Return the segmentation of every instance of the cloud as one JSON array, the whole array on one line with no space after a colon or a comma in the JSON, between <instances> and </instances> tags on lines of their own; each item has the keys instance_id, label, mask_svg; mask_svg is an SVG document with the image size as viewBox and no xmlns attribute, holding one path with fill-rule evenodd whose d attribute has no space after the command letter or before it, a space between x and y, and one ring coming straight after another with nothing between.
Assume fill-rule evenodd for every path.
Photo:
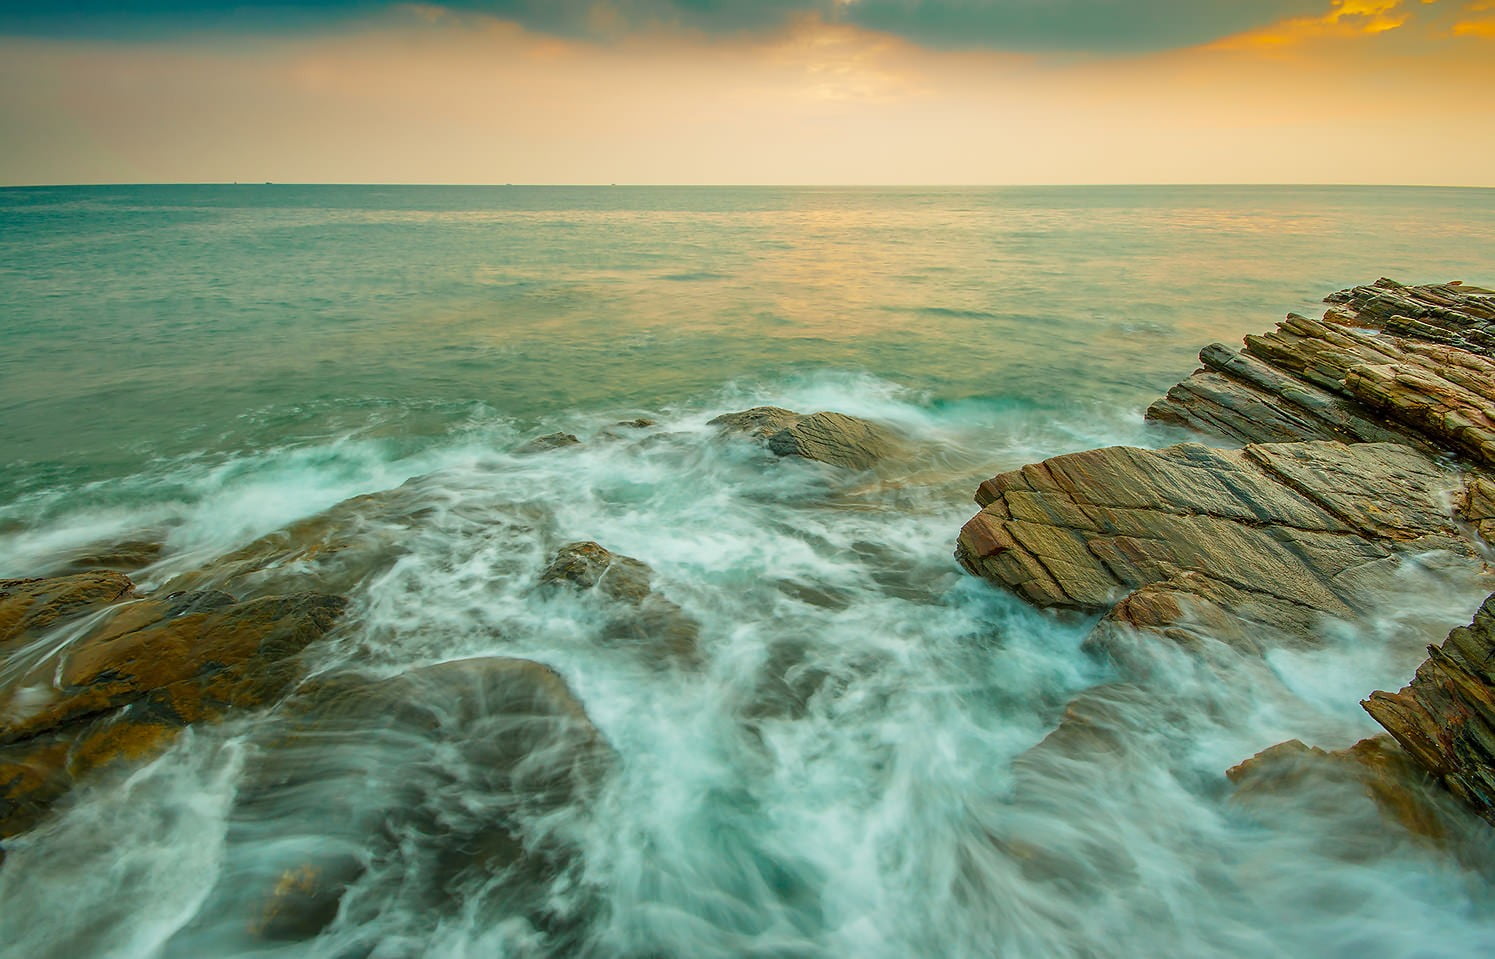
<instances>
[{"instance_id":1,"label":"cloud","mask_svg":"<svg viewBox=\"0 0 1495 959\"><path fill-rule=\"evenodd\" d=\"M441 5L456 12L486 14L557 35L606 40L628 33L663 29L695 31L714 37L770 32L805 16L886 33L929 47L1040 52L1134 53L1199 45L1288 19L1321 17L1331 10L1327 0L945 0L452 0ZM248 0L0 0L0 33L127 38L197 30L303 30L378 13L400 5L384 0Z\"/></svg>"}]
</instances>

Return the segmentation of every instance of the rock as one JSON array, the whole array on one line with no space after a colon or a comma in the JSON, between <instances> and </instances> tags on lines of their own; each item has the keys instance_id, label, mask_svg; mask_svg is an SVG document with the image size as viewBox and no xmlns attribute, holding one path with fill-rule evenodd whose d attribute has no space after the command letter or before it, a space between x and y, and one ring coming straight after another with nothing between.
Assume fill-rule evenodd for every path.
<instances>
[{"instance_id":1,"label":"rock","mask_svg":"<svg viewBox=\"0 0 1495 959\"><path fill-rule=\"evenodd\" d=\"M1488 544L1495 545L1495 483L1484 477L1471 475L1466 484L1464 494L1456 504L1456 509L1459 516L1471 524L1475 530Z\"/></svg>"},{"instance_id":2,"label":"rock","mask_svg":"<svg viewBox=\"0 0 1495 959\"><path fill-rule=\"evenodd\" d=\"M602 634L603 641L614 644L633 644L661 652L675 662L684 665L696 665L699 661L698 639L699 627L678 605L655 592L652 585L653 571L645 564L633 558L613 553L594 541L570 543L558 550L540 577L541 585L564 586L600 594L610 601L611 608Z\"/></svg>"},{"instance_id":3,"label":"rock","mask_svg":"<svg viewBox=\"0 0 1495 959\"><path fill-rule=\"evenodd\" d=\"M1429 657L1417 670L1412 682L1397 693L1374 692L1362 705L1422 767L1491 824L1495 824L1495 594L1489 596L1468 626L1455 628L1442 645L1428 648Z\"/></svg>"},{"instance_id":4,"label":"rock","mask_svg":"<svg viewBox=\"0 0 1495 959\"><path fill-rule=\"evenodd\" d=\"M1319 443L1259 444L1230 452L1188 443L1157 451L1115 447L1062 456L987 480L976 495L985 508L962 529L956 555L966 569L1015 591L1037 605L1100 612L1125 599L1115 614L1133 625L1167 626L1181 619L1186 607L1267 623L1305 637L1322 615L1353 618L1401 561L1433 553L1478 574L1480 563L1474 547L1445 512L1444 496L1461 485L1461 477L1405 445Z\"/></svg>"},{"instance_id":5,"label":"rock","mask_svg":"<svg viewBox=\"0 0 1495 959\"><path fill-rule=\"evenodd\" d=\"M557 432L534 438L515 448L514 453L526 455L559 449L580 444L579 438L573 434Z\"/></svg>"},{"instance_id":6,"label":"rock","mask_svg":"<svg viewBox=\"0 0 1495 959\"><path fill-rule=\"evenodd\" d=\"M229 710L273 703L302 675L294 654L329 630L346 605L343 598L316 594L270 597L239 603L221 591L199 591L120 603L82 635L60 646L15 651L0 672L0 838L27 828L78 779L118 760L136 760L155 754L187 724L220 719ZM112 588L128 590L125 577L110 573ZM37 595L55 595L33 586Z\"/></svg>"},{"instance_id":7,"label":"rock","mask_svg":"<svg viewBox=\"0 0 1495 959\"><path fill-rule=\"evenodd\" d=\"M630 420L620 421L613 425L634 429L644 429L656 425L656 421L652 419L644 417L641 417Z\"/></svg>"},{"instance_id":8,"label":"rock","mask_svg":"<svg viewBox=\"0 0 1495 959\"><path fill-rule=\"evenodd\" d=\"M1455 451L1485 466L1495 466L1495 292L1455 284L1409 287L1384 280L1329 297L1335 305L1320 321L1292 314L1270 334L1246 337L1244 351L1213 343L1199 355L1204 367L1147 410L1148 418L1247 443L1326 439L1362 442L1401 442L1421 448Z\"/></svg>"},{"instance_id":9,"label":"rock","mask_svg":"<svg viewBox=\"0 0 1495 959\"><path fill-rule=\"evenodd\" d=\"M1325 814L1333 813L1345 787L1356 789L1374 801L1384 818L1425 839L1444 840L1452 831L1453 816L1432 787L1430 777L1387 735L1362 740L1348 748L1331 752L1292 740L1268 748L1225 772L1236 788L1235 801L1267 810L1277 801L1309 801L1325 805Z\"/></svg>"},{"instance_id":10,"label":"rock","mask_svg":"<svg viewBox=\"0 0 1495 959\"><path fill-rule=\"evenodd\" d=\"M93 545L73 552L66 557L65 565L52 572L53 576L104 570L111 570L126 573L132 573L151 565L161 559L165 545L155 540L127 540L121 542Z\"/></svg>"},{"instance_id":11,"label":"rock","mask_svg":"<svg viewBox=\"0 0 1495 959\"><path fill-rule=\"evenodd\" d=\"M582 589L598 589L612 598L635 604L639 603L651 594L652 570L645 564L633 558L613 553L594 541L583 541L569 544L559 549L539 578L542 583L567 583Z\"/></svg>"},{"instance_id":12,"label":"rock","mask_svg":"<svg viewBox=\"0 0 1495 959\"><path fill-rule=\"evenodd\" d=\"M718 426L723 432L743 433L757 439L764 440L800 419L800 415L789 410L770 406L765 406L734 413L723 414L709 421L708 425Z\"/></svg>"},{"instance_id":13,"label":"rock","mask_svg":"<svg viewBox=\"0 0 1495 959\"><path fill-rule=\"evenodd\" d=\"M312 590L332 594L348 594L389 568L410 551L412 538L433 521L474 527L527 526L547 521L543 508L522 504L496 509L486 503L476 506L462 502L453 491L453 484L474 482L471 477L458 478L442 472L417 476L394 488L352 497L314 515L289 524L190 571L175 576L160 587L163 592L214 589L225 590L242 599Z\"/></svg>"},{"instance_id":14,"label":"rock","mask_svg":"<svg viewBox=\"0 0 1495 959\"><path fill-rule=\"evenodd\" d=\"M744 433L765 442L769 449L778 456L796 456L851 470L867 470L897 453L900 446L898 438L888 430L869 421L835 412L822 412L806 415L775 407L761 407L721 416L709 422L728 432Z\"/></svg>"},{"instance_id":15,"label":"rock","mask_svg":"<svg viewBox=\"0 0 1495 959\"><path fill-rule=\"evenodd\" d=\"M0 652L25 643L48 630L74 619L134 596L134 585L127 576L117 572L98 571L52 578L10 579L0 580Z\"/></svg>"},{"instance_id":16,"label":"rock","mask_svg":"<svg viewBox=\"0 0 1495 959\"><path fill-rule=\"evenodd\" d=\"M243 787L234 817L280 836L316 836L316 842L302 856L248 885L226 877L214 891L207 913L245 913L252 930L262 938L289 941L311 938L345 910L358 922L366 900L341 901L351 885L384 889L367 900L381 903L396 895L417 910L437 916L473 907L474 898L485 898L554 935L564 935L569 918L549 896L551 882L577 865L573 838L549 823L559 812L585 809L616 765L616 757L562 677L542 664L520 659L481 657L440 663L377 681L347 673L316 681L296 693L280 710L282 725ZM351 859L343 850L361 849L361 859Z\"/></svg>"},{"instance_id":17,"label":"rock","mask_svg":"<svg viewBox=\"0 0 1495 959\"><path fill-rule=\"evenodd\" d=\"M180 725L215 717L227 707L260 705L286 688L288 678L276 666L328 630L347 604L341 597L313 594L264 598L237 604L225 593L209 591L142 601L125 607L84 636L44 660L0 695L0 742L9 743L82 718L148 700L155 714Z\"/></svg>"}]
</instances>

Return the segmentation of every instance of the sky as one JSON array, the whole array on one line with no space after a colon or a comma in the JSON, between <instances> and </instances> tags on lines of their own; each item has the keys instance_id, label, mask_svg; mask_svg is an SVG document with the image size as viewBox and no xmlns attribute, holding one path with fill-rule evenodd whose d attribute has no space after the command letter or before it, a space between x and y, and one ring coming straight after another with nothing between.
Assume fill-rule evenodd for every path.
<instances>
[{"instance_id":1,"label":"sky","mask_svg":"<svg viewBox=\"0 0 1495 959\"><path fill-rule=\"evenodd\" d=\"M810 184L1333 183L1495 186L1495 0L461 0L445 3L140 0L0 0L0 184L179 182Z\"/></svg>"}]
</instances>

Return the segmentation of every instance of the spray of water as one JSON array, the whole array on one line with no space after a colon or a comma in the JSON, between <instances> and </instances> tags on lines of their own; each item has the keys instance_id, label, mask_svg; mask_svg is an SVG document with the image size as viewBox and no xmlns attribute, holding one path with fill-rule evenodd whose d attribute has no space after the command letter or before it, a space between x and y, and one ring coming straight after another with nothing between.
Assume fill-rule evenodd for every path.
<instances>
[{"instance_id":1,"label":"spray of water","mask_svg":"<svg viewBox=\"0 0 1495 959\"><path fill-rule=\"evenodd\" d=\"M57 564L98 535L165 535L162 556L136 576L147 589L206 582L246 596L292 588L337 588L354 601L341 627L307 653L312 680L283 707L186 735L155 762L74 794L47 824L14 842L0 871L0 952L7 956L498 956L802 957L1469 956L1495 949L1495 843L1474 827L1439 846L1389 823L1355 784L1325 780L1247 804L1233 794L1223 769L1289 737L1336 749L1374 731L1356 704L1371 688L1399 686L1431 629L1464 618L1477 598L1411 578L1380 621L1337 633L1322 647L1253 657L1208 642L1188 653L1159 643L1123 672L1080 646L1092 622L1043 614L958 572L948 554L974 479L1037 457L1109 441L1158 442L1136 420L1097 414L1076 428L1018 410L969 404L938 408L868 377L824 377L727 391L700 408L657 412L652 426L615 426L620 410L557 422L585 442L529 456L509 452L520 438L508 423L477 424L413 454L366 435L209 462L173 462L120 488L38 493L3 553L12 566ZM761 402L874 416L911 436L909 458L871 475L851 476L718 437L706 422L715 412ZM647 632L618 633L609 599L538 582L550 554L575 540L593 540L653 567L653 588L688 626L694 655L675 656ZM556 680L522 710L488 714L516 658L544 664Z\"/></svg>"}]
</instances>

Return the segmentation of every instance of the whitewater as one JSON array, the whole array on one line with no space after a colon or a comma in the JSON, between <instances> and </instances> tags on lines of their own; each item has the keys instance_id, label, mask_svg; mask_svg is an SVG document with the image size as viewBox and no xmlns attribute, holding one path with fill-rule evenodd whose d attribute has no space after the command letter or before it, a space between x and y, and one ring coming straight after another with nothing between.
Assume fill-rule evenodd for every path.
<instances>
[{"instance_id":1,"label":"whitewater","mask_svg":"<svg viewBox=\"0 0 1495 959\"><path fill-rule=\"evenodd\" d=\"M1343 783L1242 803L1223 771L1288 738L1335 750L1380 731L1357 704L1372 689L1398 689L1425 655L1425 625L1463 623L1481 599L1412 568L1365 627L1335 631L1323 647L1247 658L1222 645L1192 656L1158 647L1141 686L1080 645L1094 619L1042 612L960 571L950 554L977 483L996 472L1068 451L1119 443L1156 448L1189 437L1143 422L1141 413L1214 339L1231 341L1364 276L1488 281L1495 226L1492 191L1203 188L1116 190L699 190L142 187L0 192L0 333L0 577L47 575L111 543L152 543L150 561L131 575L143 592L219 585L240 596L315 589L349 597L348 612L307 654L312 679L354 674L374 682L477 656L539 661L563 677L613 757L588 801L531 809L493 780L490 745L506 732L431 702L425 734L381 736L377 720L323 738L295 736L295 716L275 708L196 728L126 776L78 789L41 827L6 842L0 873L0 956L1196 957L1469 956L1495 951L1495 842L1479 821L1441 847L1388 824L1369 797ZM610 638L606 603L539 583L557 548L588 540L651 566L654 588L694 624L696 659L676 662L647 642ZM865 416L908 438L904 456L864 474L779 458L708 424L718 414L764 404ZM517 822L520 843L562 842L576 853L516 896L512 877L446 870L453 849L501 817ZM347 876L337 909L306 939L265 937L267 902L311 873ZM274 761L302 770L292 789L266 785ZM581 442L534 453L524 444L559 430ZM255 548L272 561L234 569Z\"/></svg>"}]
</instances>

